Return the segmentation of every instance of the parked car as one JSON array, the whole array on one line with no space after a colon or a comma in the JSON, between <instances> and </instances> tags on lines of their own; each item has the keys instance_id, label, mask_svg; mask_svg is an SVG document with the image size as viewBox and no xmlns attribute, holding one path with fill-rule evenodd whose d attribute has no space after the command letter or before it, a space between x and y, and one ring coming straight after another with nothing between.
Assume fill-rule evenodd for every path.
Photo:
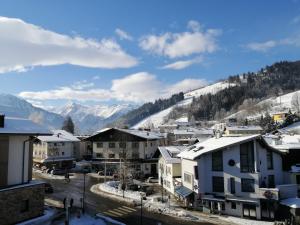
<instances>
[{"instance_id":1,"label":"parked car","mask_svg":"<svg viewBox=\"0 0 300 225\"><path fill-rule=\"evenodd\" d=\"M158 178L154 177L149 177L146 182L151 183L158 183Z\"/></svg>"},{"instance_id":2,"label":"parked car","mask_svg":"<svg viewBox=\"0 0 300 225\"><path fill-rule=\"evenodd\" d=\"M53 193L54 190L53 189L52 185L49 183L45 183L45 193L49 194L47 193Z\"/></svg>"},{"instance_id":3,"label":"parked car","mask_svg":"<svg viewBox=\"0 0 300 225\"><path fill-rule=\"evenodd\" d=\"M65 175L66 171L65 170L55 169L51 171L51 174L56 175Z\"/></svg>"}]
</instances>

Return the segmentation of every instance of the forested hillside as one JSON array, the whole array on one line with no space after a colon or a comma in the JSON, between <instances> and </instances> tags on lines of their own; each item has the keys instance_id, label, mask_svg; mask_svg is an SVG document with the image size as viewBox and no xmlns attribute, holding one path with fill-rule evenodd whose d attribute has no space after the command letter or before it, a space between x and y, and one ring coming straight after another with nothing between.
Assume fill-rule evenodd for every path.
<instances>
[{"instance_id":1,"label":"forested hillside","mask_svg":"<svg viewBox=\"0 0 300 225\"><path fill-rule=\"evenodd\" d=\"M136 109L131 111L125 115L121 117L114 122L108 125L110 127L116 126L118 127L131 126L137 123L147 117L165 109L176 104L184 99L184 95L181 91L181 93L172 95L170 98L166 99L161 99L157 100L153 103L146 103L144 104L140 107Z\"/></svg>"},{"instance_id":2,"label":"forested hillside","mask_svg":"<svg viewBox=\"0 0 300 225\"><path fill-rule=\"evenodd\" d=\"M213 95L209 94L200 96L199 98L195 98L188 112L189 116L193 116L196 120L206 120L219 119L227 112L233 112L237 111L239 106L243 104L246 100L254 102L271 96L275 96L294 91L300 89L300 61L292 62L283 61L272 65L262 69L256 73L250 73L239 75L231 76L227 79L231 82L236 82L238 85L220 91Z\"/></svg>"}]
</instances>

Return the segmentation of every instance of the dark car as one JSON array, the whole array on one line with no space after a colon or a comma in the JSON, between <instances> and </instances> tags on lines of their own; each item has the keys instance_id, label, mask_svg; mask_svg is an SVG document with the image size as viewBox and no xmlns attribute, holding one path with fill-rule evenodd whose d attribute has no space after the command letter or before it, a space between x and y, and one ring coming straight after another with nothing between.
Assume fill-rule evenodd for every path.
<instances>
[{"instance_id":1,"label":"dark car","mask_svg":"<svg viewBox=\"0 0 300 225\"><path fill-rule=\"evenodd\" d=\"M49 194L47 193L53 193L54 190L53 189L52 185L49 183L45 183L45 193Z\"/></svg>"}]
</instances>

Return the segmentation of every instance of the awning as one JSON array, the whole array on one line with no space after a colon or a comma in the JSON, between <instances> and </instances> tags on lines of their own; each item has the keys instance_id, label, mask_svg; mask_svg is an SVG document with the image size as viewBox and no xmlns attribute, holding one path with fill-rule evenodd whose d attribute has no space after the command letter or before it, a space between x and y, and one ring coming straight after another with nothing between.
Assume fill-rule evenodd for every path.
<instances>
[{"instance_id":1,"label":"awning","mask_svg":"<svg viewBox=\"0 0 300 225\"><path fill-rule=\"evenodd\" d=\"M204 195L202 198L202 200L212 201L221 202L225 202L225 199L223 198L217 198L211 195Z\"/></svg>"},{"instance_id":2,"label":"awning","mask_svg":"<svg viewBox=\"0 0 300 225\"><path fill-rule=\"evenodd\" d=\"M194 192L189 189L183 186L180 186L175 188L175 192L179 195L185 198Z\"/></svg>"},{"instance_id":3,"label":"awning","mask_svg":"<svg viewBox=\"0 0 300 225\"><path fill-rule=\"evenodd\" d=\"M245 198L231 197L226 197L227 202L228 201L241 202L254 204L258 204L258 201L253 200Z\"/></svg>"}]
</instances>

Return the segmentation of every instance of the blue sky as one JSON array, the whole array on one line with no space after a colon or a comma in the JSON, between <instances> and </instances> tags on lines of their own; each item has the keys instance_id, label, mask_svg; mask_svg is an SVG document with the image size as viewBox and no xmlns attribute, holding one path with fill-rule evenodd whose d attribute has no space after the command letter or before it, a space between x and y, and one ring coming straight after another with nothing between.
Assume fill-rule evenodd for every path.
<instances>
[{"instance_id":1,"label":"blue sky","mask_svg":"<svg viewBox=\"0 0 300 225\"><path fill-rule=\"evenodd\" d=\"M166 97L173 93L191 89L243 72L254 71L280 60L299 60L300 45L300 1L295 0L235 1L192 1L166 0L140 1L136 0L118 1L109 0L105 1L12 1L0 1L0 50L2 54L0 61L0 92L18 95L39 106L61 105L72 100L86 104L111 104L127 102L140 103L153 100L159 97Z\"/></svg>"}]
</instances>

